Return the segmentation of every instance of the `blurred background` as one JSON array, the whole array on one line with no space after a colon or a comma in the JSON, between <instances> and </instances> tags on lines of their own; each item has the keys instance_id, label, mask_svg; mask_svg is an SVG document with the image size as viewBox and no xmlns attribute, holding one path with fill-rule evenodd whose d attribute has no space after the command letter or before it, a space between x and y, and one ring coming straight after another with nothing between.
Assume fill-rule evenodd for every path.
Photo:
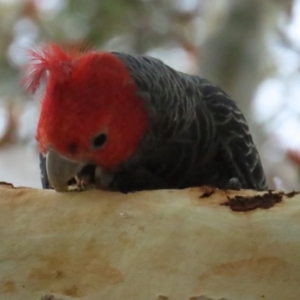
<instances>
[{"instance_id":1,"label":"blurred background","mask_svg":"<svg viewBox=\"0 0 300 300\"><path fill-rule=\"evenodd\" d=\"M64 44L77 45L84 41L95 48L146 54L159 58L177 70L200 75L219 85L235 99L247 118L252 134L260 152L270 188L276 188L288 191L300 188L300 0L113 0L0 0L0 181L11 182L16 185L40 187L37 147L35 141L35 130L39 113L39 97L26 95L21 87L22 69L28 61L24 50L47 41L63 42Z\"/></svg>"}]
</instances>

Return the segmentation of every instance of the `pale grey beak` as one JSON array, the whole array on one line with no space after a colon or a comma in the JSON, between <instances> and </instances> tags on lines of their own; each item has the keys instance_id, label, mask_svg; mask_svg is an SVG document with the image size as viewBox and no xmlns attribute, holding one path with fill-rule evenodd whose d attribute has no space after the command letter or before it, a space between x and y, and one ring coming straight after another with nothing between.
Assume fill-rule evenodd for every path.
<instances>
[{"instance_id":1,"label":"pale grey beak","mask_svg":"<svg viewBox=\"0 0 300 300\"><path fill-rule=\"evenodd\" d=\"M59 192L63 192L68 190L68 181L78 174L85 165L85 163L78 162L72 161L60 155L56 152L54 150L50 149L47 154L46 159L46 168L49 181L51 185L55 190Z\"/></svg>"}]
</instances>

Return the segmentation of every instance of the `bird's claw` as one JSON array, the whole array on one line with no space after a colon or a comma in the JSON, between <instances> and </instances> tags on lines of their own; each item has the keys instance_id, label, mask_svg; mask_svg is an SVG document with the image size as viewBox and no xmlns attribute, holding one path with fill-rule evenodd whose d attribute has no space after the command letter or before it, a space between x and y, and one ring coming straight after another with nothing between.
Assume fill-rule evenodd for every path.
<instances>
[{"instance_id":1,"label":"bird's claw","mask_svg":"<svg viewBox=\"0 0 300 300\"><path fill-rule=\"evenodd\" d=\"M241 184L238 178L234 177L232 178L228 181L228 182L226 186L226 189L235 190L241 190L242 188Z\"/></svg>"}]
</instances>

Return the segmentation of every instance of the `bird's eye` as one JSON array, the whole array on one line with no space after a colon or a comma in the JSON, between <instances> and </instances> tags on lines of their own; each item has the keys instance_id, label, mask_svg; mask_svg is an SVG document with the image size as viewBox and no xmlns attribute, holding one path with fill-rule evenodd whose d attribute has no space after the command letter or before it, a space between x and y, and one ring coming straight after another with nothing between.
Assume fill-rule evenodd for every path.
<instances>
[{"instance_id":1,"label":"bird's eye","mask_svg":"<svg viewBox=\"0 0 300 300\"><path fill-rule=\"evenodd\" d=\"M102 147L105 143L107 140L107 134L103 133L102 133L98 135L92 140L93 147L98 148Z\"/></svg>"}]
</instances>

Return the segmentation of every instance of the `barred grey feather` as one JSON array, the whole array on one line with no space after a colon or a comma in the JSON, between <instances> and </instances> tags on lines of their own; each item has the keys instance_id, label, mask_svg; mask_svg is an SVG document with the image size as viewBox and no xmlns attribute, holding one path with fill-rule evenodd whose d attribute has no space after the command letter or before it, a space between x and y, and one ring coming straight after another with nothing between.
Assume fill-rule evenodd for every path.
<instances>
[{"instance_id":1,"label":"barred grey feather","mask_svg":"<svg viewBox=\"0 0 300 300\"><path fill-rule=\"evenodd\" d=\"M159 182L157 187L170 188L183 188L191 186L210 185L225 188L231 178L238 178L242 188L262 190L267 188L266 180L257 149L253 142L246 120L234 101L223 91L206 80L199 77L175 71L159 60L145 56L135 56L122 53L112 52L124 62L138 86L138 95L145 104L150 115L151 123L150 128L141 142L138 153L129 161L124 164L125 175L133 170L148 171L156 177L155 183ZM151 182L148 187L145 182L145 188L151 188Z\"/></svg>"}]
</instances>

